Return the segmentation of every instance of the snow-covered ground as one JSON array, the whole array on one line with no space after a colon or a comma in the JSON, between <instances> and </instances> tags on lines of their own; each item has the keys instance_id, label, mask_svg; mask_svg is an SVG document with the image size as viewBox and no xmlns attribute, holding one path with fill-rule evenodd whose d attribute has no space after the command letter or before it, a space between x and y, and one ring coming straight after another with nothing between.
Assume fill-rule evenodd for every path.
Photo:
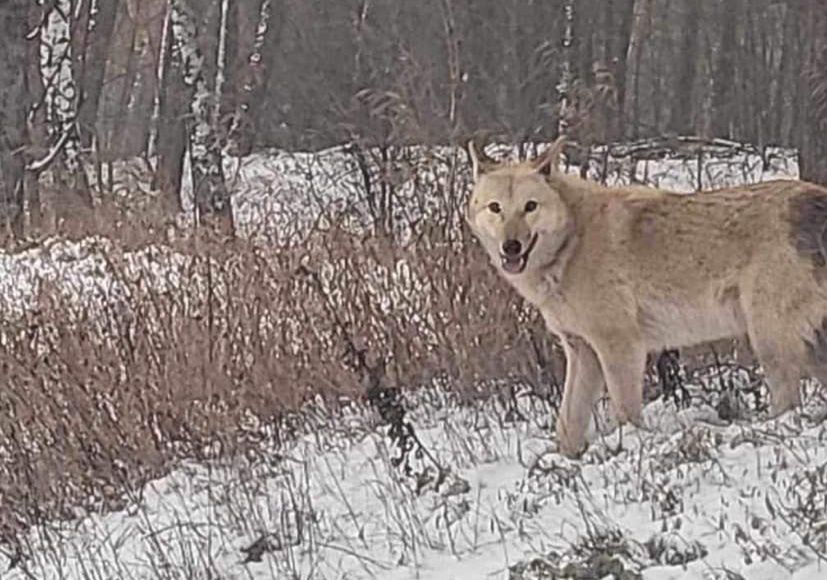
<instances>
[{"instance_id":1,"label":"snow-covered ground","mask_svg":"<svg viewBox=\"0 0 827 580\"><path fill-rule=\"evenodd\" d=\"M243 158L225 157L225 174L232 192L236 225L242 234L286 238L306 227L343 210L354 225L370 224L384 208L385 200L391 204L395 222L404 225L414 223L435 208L459 207L469 186L466 155L463 150L451 147L398 147L387 152L384 158L379 151L369 150L358 156L348 145L311 153L276 150L261 151ZM621 148L616 149L617 155L610 155L605 173L602 168L602 152L594 153L589 172L590 178L614 185L640 182L679 192L722 187L799 176L795 150L768 148L762 152L749 148L708 146L701 157L674 154L654 159L634 159ZM115 194L126 195L149 191L150 167L146 161L138 159L115 166ZM497 159L515 159L538 153L542 146L520 147L492 144L486 150ZM189 173L185 167L183 190L184 207L187 212L192 212L192 188ZM97 175L89 174L90 182L96 184ZM578 166L569 166L568 171L579 172Z\"/></svg>"},{"instance_id":2,"label":"snow-covered ground","mask_svg":"<svg viewBox=\"0 0 827 580\"><path fill-rule=\"evenodd\" d=\"M278 448L263 445L259 454L207 463L185 462L145 488L124 494L123 510L100 514L79 512L74 519L35 527L23 540L21 555L0 545L0 579L234 579L294 578L333 579L600 578L813 580L827 577L827 428L816 397L807 409L771 421L754 414L731 425L720 422L707 390L696 389L693 405L682 411L660 400L646 407L647 429L604 430L581 461L569 461L555 452L548 408L524 399L520 422L493 400L464 404L437 387L407 395L408 416L427 454L410 453L409 473L393 459L400 454L372 411L355 405L335 414L308 408L298 439ZM229 168L236 181L241 219L252 225L280 212L312 214L334 198L346 203L349 183L357 188L358 170L351 157L337 149L317 156L280 153L255 155ZM6 315L33 304L43 283L59 288L79 300L113 300L124 290L111 275L110 244L101 238L77 242L53 241L16 255L0 254L0 298ZM703 183L718 186L798 175L788 151L766 165L756 156L705 165ZM619 161L608 181L645 180L680 191L693 191L698 176L689 161L668 159L624 169ZM130 271L174 286L179 256L167 248L152 247L122 256ZM424 177L413 170L398 177L405 187L439 186L446 178L439 168Z\"/></svg>"},{"instance_id":3,"label":"snow-covered ground","mask_svg":"<svg viewBox=\"0 0 827 580\"><path fill-rule=\"evenodd\" d=\"M297 578L339 579L575 578L614 578L685 579L736 578L817 580L827 573L827 498L827 424L800 412L770 421L757 419L722 426L714 410L698 402L683 412L659 401L646 407L648 430L626 430L598 438L581 461L570 461L556 454L548 430L535 410L531 421L504 422L504 412L494 401L465 407L439 391L418 394L409 403L417 435L448 475L438 483L438 470L427 456L413 459L410 476L391 461L399 453L366 411L356 408L332 421L309 421L304 435L286 447L251 458L208 464L185 463L128 499L122 512L95 514L33 530L26 544L27 557L1 576L5 579L119 578L242 579Z\"/></svg>"},{"instance_id":4,"label":"snow-covered ground","mask_svg":"<svg viewBox=\"0 0 827 580\"><path fill-rule=\"evenodd\" d=\"M243 231L253 233L272 230L299 219L313 221L328 213L331 200L339 207L351 207L356 223L370 223L371 212L366 199L364 177L356 156L344 148L335 148L315 153L299 153L267 150L241 159L227 159L226 171L234 190L235 215ZM634 181L680 192L697 191L699 183L704 190L782 178L798 178L796 152L786 149L769 149L762 154L748 151L732 152L721 147L709 147L699 164L698 159L674 155L652 160L633 160L625 156L610 156L604 182L613 185L627 184ZM412 224L431 208L468 190L465 152L454 148L407 147L395 150L392 161L382 163L373 156L366 157L374 191L383 180L393 184L393 199L397 220ZM494 144L487 149L497 159L518 159L518 148ZM599 161L590 166L589 177L599 180L604 177ZM568 171L577 172L579 167L571 166Z\"/></svg>"}]
</instances>

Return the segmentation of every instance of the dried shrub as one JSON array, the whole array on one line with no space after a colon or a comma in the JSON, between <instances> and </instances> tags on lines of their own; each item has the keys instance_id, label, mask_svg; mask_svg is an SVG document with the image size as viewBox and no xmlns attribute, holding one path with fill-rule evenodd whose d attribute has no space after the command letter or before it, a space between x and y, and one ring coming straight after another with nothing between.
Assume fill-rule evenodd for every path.
<instances>
[{"instance_id":1,"label":"dried shrub","mask_svg":"<svg viewBox=\"0 0 827 580\"><path fill-rule=\"evenodd\" d=\"M73 294L58 284L42 285L37 304L27 306L22 316L0 320L0 363L5 381L0 406L0 540L11 541L30 525L58 516L70 517L78 505L88 509L110 509L135 496L146 479L159 476L184 456L202 459L237 453L258 453L289 435L298 413L310 402L324 401L334 413L337 402L364 398L371 381L388 390L447 382L473 397L484 395L483 386L517 382L534 385L548 398L556 397L546 383L551 369L552 338L544 331L541 320L499 280L475 245L449 241L434 231L404 246L380 235L364 236L336 226L316 230L291 244L275 247L239 241L220 242L194 238L171 246L141 245L130 235L126 244L108 238L88 250L100 260L100 289Z\"/></svg>"}]
</instances>

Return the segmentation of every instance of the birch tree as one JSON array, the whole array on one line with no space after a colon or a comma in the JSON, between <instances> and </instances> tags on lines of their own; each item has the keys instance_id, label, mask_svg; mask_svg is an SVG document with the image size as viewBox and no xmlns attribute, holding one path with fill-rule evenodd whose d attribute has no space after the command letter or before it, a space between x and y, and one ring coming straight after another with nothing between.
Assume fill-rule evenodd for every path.
<instances>
[{"instance_id":1,"label":"birch tree","mask_svg":"<svg viewBox=\"0 0 827 580\"><path fill-rule=\"evenodd\" d=\"M66 172L71 180L67 185L73 189L91 208L92 200L86 181L82 162L80 137L77 125L78 91L75 75L72 48L72 37L73 7L72 0L54 0L45 15L40 31L40 66L45 88L44 103L49 138L52 150L51 155L35 163L34 170L42 169L45 161L60 160L60 165L56 174ZM48 6L40 0L41 5Z\"/></svg>"},{"instance_id":2,"label":"birch tree","mask_svg":"<svg viewBox=\"0 0 827 580\"><path fill-rule=\"evenodd\" d=\"M560 111L558 123L558 134L565 134L568 129L568 109L570 105L570 94L572 82L573 23L574 17L574 4L573 0L566 0L563 5L565 22L562 42L563 52L563 57L561 60L560 80L557 86L557 90L560 97Z\"/></svg>"},{"instance_id":3,"label":"birch tree","mask_svg":"<svg viewBox=\"0 0 827 580\"><path fill-rule=\"evenodd\" d=\"M171 0L170 22L173 42L173 58L177 58L184 83L191 91L187 129L196 215L198 222L227 234L232 233L233 224L229 192L225 181L222 164L222 144L218 130L221 92L225 74L226 22L229 0Z\"/></svg>"},{"instance_id":4,"label":"birch tree","mask_svg":"<svg viewBox=\"0 0 827 580\"><path fill-rule=\"evenodd\" d=\"M27 117L27 152L24 156L27 165L35 161L38 153L47 150L48 137L43 99L45 92L40 63L40 38L38 33L32 38L27 38L26 55L26 82L29 99ZM43 226L43 207L40 194L39 173L27 169L24 178L24 193L28 224L35 232ZM29 2L27 31L38 31L43 19L44 9L38 2Z\"/></svg>"},{"instance_id":5,"label":"birch tree","mask_svg":"<svg viewBox=\"0 0 827 580\"><path fill-rule=\"evenodd\" d=\"M254 117L266 87L268 75L267 57L273 53L273 44L277 39L278 26L283 22L283 0L261 0L257 3L247 2L233 5L237 12L237 25L231 28L234 34L227 44L237 54L236 65L229 73L231 87L234 91L233 98L229 99L231 120L228 135L227 151L237 155L246 155L252 151L254 136Z\"/></svg>"}]
</instances>

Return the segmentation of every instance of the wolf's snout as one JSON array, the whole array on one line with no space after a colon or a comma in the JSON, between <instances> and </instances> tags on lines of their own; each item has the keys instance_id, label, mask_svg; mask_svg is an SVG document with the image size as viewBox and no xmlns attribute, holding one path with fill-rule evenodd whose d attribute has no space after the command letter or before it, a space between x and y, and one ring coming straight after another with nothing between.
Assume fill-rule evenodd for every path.
<instances>
[{"instance_id":1,"label":"wolf's snout","mask_svg":"<svg viewBox=\"0 0 827 580\"><path fill-rule=\"evenodd\" d=\"M521 255L522 251L522 244L518 240L514 239L509 239L504 242L502 246L502 252L505 256L512 257L517 257Z\"/></svg>"},{"instance_id":2,"label":"wolf's snout","mask_svg":"<svg viewBox=\"0 0 827 580\"><path fill-rule=\"evenodd\" d=\"M511 274L518 274L524 271L528 261L529 255L537 240L536 233L525 247L520 241L513 239L508 239L502 244L500 257L503 270Z\"/></svg>"}]
</instances>

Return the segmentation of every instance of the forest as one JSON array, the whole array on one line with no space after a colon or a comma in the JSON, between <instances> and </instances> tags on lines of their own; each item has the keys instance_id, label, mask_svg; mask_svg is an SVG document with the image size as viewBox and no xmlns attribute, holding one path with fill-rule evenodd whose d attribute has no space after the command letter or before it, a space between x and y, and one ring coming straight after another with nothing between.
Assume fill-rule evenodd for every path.
<instances>
[{"instance_id":1,"label":"forest","mask_svg":"<svg viewBox=\"0 0 827 580\"><path fill-rule=\"evenodd\" d=\"M19 238L27 225L38 230L44 204L94 206L95 195L105 194L106 178L93 189L88 174L120 160L142 157L152 168L152 186L165 213L181 211L180 188L187 155L197 193L197 213L232 229L231 206L220 159L270 147L314 151L343 142L364 148L415 144L459 144L474 135L505 142L549 141L562 130L581 147L658 137L685 135L799 149L802 177L827 182L827 7L818 0L482 0L478 2L371 0L9 0L0 11L0 114L2 118L0 148L6 229Z\"/></svg>"},{"instance_id":2,"label":"forest","mask_svg":"<svg viewBox=\"0 0 827 580\"><path fill-rule=\"evenodd\" d=\"M827 0L0 0L0 580L437 579L822 580L827 553L827 389L811 376L799 382L768 379L784 362L785 379L806 364L825 375L827 320L823 318L827 165ZM568 308L582 296L593 297L573 318L597 318L592 330L623 308L601 345L555 324L552 307ZM485 167L529 180L531 200L505 194L474 204ZM554 296L574 255L580 259L576 284ZM637 275L651 294L647 310L627 283ZM774 284L758 308L755 288L766 279ZM564 446L567 422L576 426L578 445ZM774 414L777 391L795 408ZM514 281L540 282L522 296ZM635 413L617 413L621 393ZM661 342L640 343L654 327ZM762 335L747 320L764 321Z\"/></svg>"}]
</instances>

